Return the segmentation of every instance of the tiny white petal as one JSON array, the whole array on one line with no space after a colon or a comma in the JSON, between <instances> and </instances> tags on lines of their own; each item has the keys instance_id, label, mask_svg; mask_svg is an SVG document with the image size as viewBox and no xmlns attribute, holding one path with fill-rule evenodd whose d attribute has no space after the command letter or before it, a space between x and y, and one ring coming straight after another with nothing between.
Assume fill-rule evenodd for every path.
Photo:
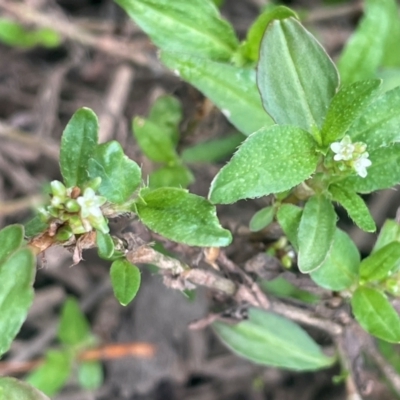
<instances>
[{"instance_id":1,"label":"tiny white petal","mask_svg":"<svg viewBox=\"0 0 400 400\"><path fill-rule=\"evenodd\" d=\"M231 112L227 109L222 109L221 111L223 115L227 118L230 118L231 114Z\"/></svg>"},{"instance_id":2,"label":"tiny white petal","mask_svg":"<svg viewBox=\"0 0 400 400\"><path fill-rule=\"evenodd\" d=\"M330 145L331 150L336 153L339 153L341 149L341 144L339 142L335 142Z\"/></svg>"}]
</instances>

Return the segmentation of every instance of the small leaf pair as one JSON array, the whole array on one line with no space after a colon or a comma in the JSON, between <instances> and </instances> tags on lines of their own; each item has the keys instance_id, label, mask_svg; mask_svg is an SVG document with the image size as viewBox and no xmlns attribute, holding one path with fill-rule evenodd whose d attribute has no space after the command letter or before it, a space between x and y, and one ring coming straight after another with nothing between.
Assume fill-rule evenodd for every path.
<instances>
[{"instance_id":1,"label":"small leaf pair","mask_svg":"<svg viewBox=\"0 0 400 400\"><path fill-rule=\"evenodd\" d=\"M98 192L112 203L120 204L127 201L141 182L141 172L139 166L133 161L126 157L120 144L114 141L98 145L98 118L91 109L83 108L75 113L67 125L62 136L60 152L60 168L66 187L84 187L93 179L101 177L101 181Z\"/></svg>"}]
</instances>

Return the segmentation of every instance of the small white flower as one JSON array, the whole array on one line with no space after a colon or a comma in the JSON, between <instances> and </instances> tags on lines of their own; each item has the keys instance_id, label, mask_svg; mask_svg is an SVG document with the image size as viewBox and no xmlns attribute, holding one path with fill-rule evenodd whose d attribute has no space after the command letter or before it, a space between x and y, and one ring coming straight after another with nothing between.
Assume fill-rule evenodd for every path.
<instances>
[{"instance_id":1,"label":"small white flower","mask_svg":"<svg viewBox=\"0 0 400 400\"><path fill-rule=\"evenodd\" d=\"M365 170L373 164L369 159L369 155L367 151L366 153L367 145L362 142L358 142L352 143L350 138L347 134L340 142L335 142L330 145L331 150L335 153L334 158L335 161L344 161L340 167L342 171L344 167L345 169L349 167L353 169L360 177L365 178L367 175L367 170Z\"/></svg>"},{"instance_id":2,"label":"small white flower","mask_svg":"<svg viewBox=\"0 0 400 400\"><path fill-rule=\"evenodd\" d=\"M346 161L350 160L353 158L353 154L355 150L355 145L351 143L351 138L347 135L340 141L342 142L336 142L332 143L330 147L333 152L336 153L334 157L335 162L336 161L342 161L340 160Z\"/></svg>"},{"instance_id":3,"label":"small white flower","mask_svg":"<svg viewBox=\"0 0 400 400\"><path fill-rule=\"evenodd\" d=\"M353 167L354 169L360 177L364 178L367 176L367 172L366 168L371 167L372 163L368 158L369 155L368 152L363 152L357 159L353 161Z\"/></svg>"},{"instance_id":4,"label":"small white flower","mask_svg":"<svg viewBox=\"0 0 400 400\"><path fill-rule=\"evenodd\" d=\"M90 187L85 189L84 194L76 199L81 208L80 214L82 218L86 218L90 217L99 218L103 215L100 207L106 202L106 198L96 195L94 190Z\"/></svg>"}]
</instances>

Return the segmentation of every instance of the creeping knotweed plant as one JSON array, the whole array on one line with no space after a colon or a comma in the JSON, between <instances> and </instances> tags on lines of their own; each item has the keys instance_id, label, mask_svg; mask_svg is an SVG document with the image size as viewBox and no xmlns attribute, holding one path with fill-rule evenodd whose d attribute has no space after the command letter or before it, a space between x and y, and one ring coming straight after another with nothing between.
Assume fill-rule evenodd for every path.
<instances>
[{"instance_id":1,"label":"creeping knotweed plant","mask_svg":"<svg viewBox=\"0 0 400 400\"><path fill-rule=\"evenodd\" d=\"M288 269L297 263L298 273L306 274L318 285L351 304L352 314L366 331L387 342L400 343L400 316L391 304L392 296L399 296L400 278L400 224L394 220L385 223L370 255L362 260L359 251L348 235L338 228L334 204L341 205L358 227L368 232L376 231L375 223L361 195L400 184L400 86L388 91L374 75L382 60L393 62L396 57L383 56L389 48L398 53L400 30L397 5L393 0L370 0L360 29L346 46L337 68L320 44L303 26L294 12L284 7L268 8L252 25L244 41L240 43L231 25L222 19L212 0L116 0L159 47L161 62L205 94L246 138L231 159L217 174L211 184L208 200L182 189L194 179L177 152L180 109L170 98L167 114L157 105L146 120L139 118L133 122L136 139L144 153L162 167L151 178L149 188L143 182L140 167L126 156L116 140L98 145L98 121L94 113L86 107L78 110L67 125L61 140L60 165L63 182L52 181L48 202L27 226L13 225L0 231L0 356L9 349L25 318L32 301L35 270L34 255L55 244L73 250L75 263L80 261L83 248L97 247L99 256L111 262L110 277L116 298L125 306L135 297L140 285L140 272L128 242L109 233L109 219L123 215L134 215L149 229L171 240L191 246L218 247L230 245L231 232L221 227L217 218L215 204L230 204L239 200L270 196L272 204L255 214L250 224L251 231L260 231L275 219L285 235L274 248L285 255L281 259ZM336 357L327 356L307 332L289 318L296 309L301 322L317 321L316 326L332 334L334 343L347 327L328 320L320 320L304 306L298 309L284 303L270 312L271 304L248 274L232 263L217 273L195 268L167 257L169 271L166 275L179 288L196 272L202 274L200 283L242 302L260 307L249 309L247 320L234 325L218 321L213 324L216 332L235 352L257 363L301 371L328 367L336 361ZM320 298L281 280L259 284L270 293L290 293L289 297L308 303L319 302ZM9 378L0 378L0 399L10 390L36 400L46 398L33 388ZM146 244L139 248L160 258L165 257ZM53 363L67 360L69 354L48 358ZM383 44L371 45L370 37L384 37ZM81 338L86 339L88 330L85 324ZM30 38L20 31L25 42ZM144 257L137 262L150 262Z\"/></svg>"}]
</instances>

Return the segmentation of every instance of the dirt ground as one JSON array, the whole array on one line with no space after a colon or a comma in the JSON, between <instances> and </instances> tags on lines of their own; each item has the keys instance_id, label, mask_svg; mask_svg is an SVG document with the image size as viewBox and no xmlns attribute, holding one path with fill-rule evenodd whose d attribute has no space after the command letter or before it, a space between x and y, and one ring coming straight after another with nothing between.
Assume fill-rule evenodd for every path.
<instances>
[{"instance_id":1,"label":"dirt ground","mask_svg":"<svg viewBox=\"0 0 400 400\"><path fill-rule=\"evenodd\" d=\"M233 131L221 113L210 105L199 93L163 67L157 59L156 50L146 37L111 0L24 0L23 4L37 11L36 17L31 20L25 15L8 14L1 5L15 0L1 0L0 15L8 15L26 23L46 24L38 16L52 18L54 26L66 37L61 47L51 50L42 49L22 50L0 45L0 228L12 223L25 223L32 214L32 206L41 202L44 185L53 179L61 179L57 160L59 142L63 128L75 110L83 106L92 108L99 116L102 141L117 139L128 155L144 168L145 175L155 167L140 152L131 132L130 123L133 116L146 114L156 98L163 94L174 94L183 102L184 112L180 149L209 138L221 137ZM159 275L153 275L143 266L143 284L135 301L124 309L113 297L108 274L109 264L99 259L95 252L87 251L81 264L72 267L71 254L61 249L51 249L39 261L36 283L36 299L26 323L6 359L24 362L42 356L45 350L54 344L58 311L66 296L71 294L77 297L91 322L94 333L106 344L115 343L148 342L156 346L155 356L151 358L134 355L104 362L105 383L97 392L83 391L73 379L55 399L60 400L158 400L262 400L341 400L346 398L346 388L344 382L334 383L333 378L341 372L338 366L315 373L298 373L257 366L237 357L224 348L210 329L194 330L188 327L193 321L206 317L208 312L236 308L233 304L207 290L198 290L194 301L189 301L179 292L166 287ZM332 56L336 57L358 21L362 8L359 1L345 1L332 8L327 8L321 0L293 0L285 2L289 6L306 11L305 21L309 29L316 34ZM248 223L253 213L268 203L266 198L218 208L221 223L234 232L235 241L226 251L228 258L240 266L264 251L277 233L270 229L262 235L249 233ZM223 15L232 22L241 39L266 0L226 0L222 10ZM399 202L399 193L389 189L367 199L378 226L382 224L385 218L394 216ZM361 376L365 399L394 399L393 395L381 382L375 367L364 368ZM206 195L211 180L223 163L212 165L193 165L196 181L189 189L194 193ZM190 264L197 261L202 251L166 242L166 248ZM363 233L349 224L347 228L362 252L367 252L376 236ZM150 233L134 221L129 229L148 241L154 240ZM333 346L327 334L311 330L313 337L325 347ZM79 31L85 31L85 38L79 37Z\"/></svg>"}]
</instances>

